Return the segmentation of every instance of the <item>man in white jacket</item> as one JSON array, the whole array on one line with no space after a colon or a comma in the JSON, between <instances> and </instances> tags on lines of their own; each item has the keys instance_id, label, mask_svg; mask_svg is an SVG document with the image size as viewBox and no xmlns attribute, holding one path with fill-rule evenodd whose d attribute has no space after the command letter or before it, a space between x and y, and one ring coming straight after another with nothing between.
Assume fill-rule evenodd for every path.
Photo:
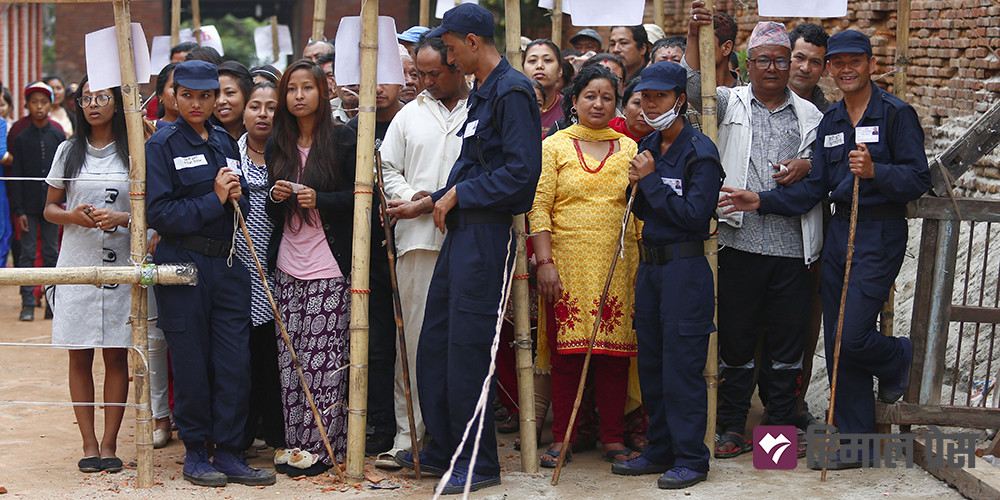
<instances>
[{"instance_id":1,"label":"man in white jacket","mask_svg":"<svg viewBox=\"0 0 1000 500\"><path fill-rule=\"evenodd\" d=\"M451 169L460 154L463 139L457 133L467 119L466 101L470 90L462 73L446 61L447 50L441 38L420 38L414 47L418 74L425 88L415 99L398 112L389 126L380 150L383 162L385 187L388 199L418 200L445 186ZM410 374L415 429L409 429L400 358L397 354L394 399L397 431L392 451L379 455L376 465L389 468L399 467L392 458L400 451L409 451L414 439L421 449L425 430L418 402L416 379L416 352L423 319L427 293L444 236L435 226L431 213L412 219L399 220L395 226L398 286L400 294Z\"/></svg>"},{"instance_id":2,"label":"man in white jacket","mask_svg":"<svg viewBox=\"0 0 1000 500\"><path fill-rule=\"evenodd\" d=\"M806 215L790 217L743 212L726 215L720 213L718 293L721 384L718 418L720 432L715 457L728 459L750 450L745 427L753 389L756 348L761 341L771 363L768 391L767 412L771 425L794 425L798 411L796 397L801 384L803 345L807 334L813 286L809 271L819 255L822 239L822 219L818 206ZM749 39L747 64L751 85L732 89L718 87L718 146L726 176L724 186L757 192L774 188L777 183L795 182L808 172L812 146L822 115L815 106L788 89L791 46L783 23L760 22ZM707 11L696 4L692 11L691 33L697 33L697 26L708 23ZM700 74L689 69L688 95L700 95ZM689 98L698 107L701 99Z\"/></svg>"}]
</instances>

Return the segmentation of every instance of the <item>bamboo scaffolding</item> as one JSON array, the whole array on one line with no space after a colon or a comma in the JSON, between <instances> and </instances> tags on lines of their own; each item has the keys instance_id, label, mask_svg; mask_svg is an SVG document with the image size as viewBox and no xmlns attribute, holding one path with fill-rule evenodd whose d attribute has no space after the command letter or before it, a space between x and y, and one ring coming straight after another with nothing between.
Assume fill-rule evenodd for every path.
<instances>
[{"instance_id":1,"label":"bamboo scaffolding","mask_svg":"<svg viewBox=\"0 0 1000 500\"><path fill-rule=\"evenodd\" d=\"M46 285L69 284L138 284L142 282L142 269L138 266L122 266L108 267L95 266L91 267L18 268L0 268L0 285ZM197 285L197 269L193 264L149 265L153 276L152 281L157 284L190 285ZM139 227L133 217L132 226ZM133 182L145 182L141 180Z\"/></svg>"},{"instance_id":2,"label":"bamboo scaffolding","mask_svg":"<svg viewBox=\"0 0 1000 500\"><path fill-rule=\"evenodd\" d=\"M563 28L563 21L562 0L553 0L553 7L551 11L551 39L556 46L562 48ZM520 37L520 33L518 31L518 41Z\"/></svg>"},{"instance_id":3,"label":"bamboo scaffolding","mask_svg":"<svg viewBox=\"0 0 1000 500\"><path fill-rule=\"evenodd\" d=\"M662 29L664 26L664 7L663 0L653 0L653 11L654 23Z\"/></svg>"},{"instance_id":4,"label":"bamboo scaffolding","mask_svg":"<svg viewBox=\"0 0 1000 500\"><path fill-rule=\"evenodd\" d=\"M716 77L715 62L716 46L713 26L709 24L699 28L699 54L702 82L702 132L714 142L717 141L716 95ZM704 441L710 453L714 458L717 403L718 373L718 331L710 333L708 352L704 373L707 387L707 423ZM716 302L714 321L718 325L717 293L718 289L718 247L717 222L713 218L710 229L711 236L705 243L705 254L713 273ZM705 0L705 8L713 11L713 0Z\"/></svg>"},{"instance_id":5,"label":"bamboo scaffolding","mask_svg":"<svg viewBox=\"0 0 1000 500\"><path fill-rule=\"evenodd\" d=\"M311 40L314 41L319 41L324 40L324 35L326 20L327 3L326 0L314 0L313 22Z\"/></svg>"},{"instance_id":6,"label":"bamboo scaffolding","mask_svg":"<svg viewBox=\"0 0 1000 500\"><path fill-rule=\"evenodd\" d=\"M430 27L430 0L420 0L419 9L419 26Z\"/></svg>"},{"instance_id":7,"label":"bamboo scaffolding","mask_svg":"<svg viewBox=\"0 0 1000 500\"><path fill-rule=\"evenodd\" d=\"M908 52L909 40L909 32L911 0L899 0L897 8L896 45L896 53L894 63L894 68L893 91L899 98L905 101L908 89L907 80L907 68L909 64Z\"/></svg>"},{"instance_id":8,"label":"bamboo scaffolding","mask_svg":"<svg viewBox=\"0 0 1000 500\"><path fill-rule=\"evenodd\" d=\"M280 51L278 33L277 15L272 15L269 20L270 24L270 28L272 43L272 53L273 61L277 62L280 56Z\"/></svg>"},{"instance_id":9,"label":"bamboo scaffolding","mask_svg":"<svg viewBox=\"0 0 1000 500\"><path fill-rule=\"evenodd\" d=\"M200 0L192 0L192 31L196 42L200 47L201 43L201 28L200 5Z\"/></svg>"},{"instance_id":10,"label":"bamboo scaffolding","mask_svg":"<svg viewBox=\"0 0 1000 500\"><path fill-rule=\"evenodd\" d=\"M176 46L179 42L179 33L181 21L181 0L171 0L171 47Z\"/></svg>"},{"instance_id":11,"label":"bamboo scaffolding","mask_svg":"<svg viewBox=\"0 0 1000 500\"><path fill-rule=\"evenodd\" d=\"M522 470L527 473L537 473L539 468L537 457L537 432L535 419L534 378L534 363L531 350L532 346L529 307L529 293L527 279L529 273L526 248L526 219L524 213L514 217L513 227L517 238L517 253L515 259L515 274L512 293L513 297L515 347L515 357L518 379L518 403L520 423L521 453ZM522 68L522 55L520 48L520 5L518 0L506 0L505 6L506 28L506 55L509 63L515 68ZM560 10L561 0L555 0L555 11Z\"/></svg>"},{"instance_id":12,"label":"bamboo scaffolding","mask_svg":"<svg viewBox=\"0 0 1000 500\"><path fill-rule=\"evenodd\" d=\"M361 74L358 121L357 163L354 197L354 215L351 281L350 364L348 427L347 476L351 479L358 480L363 479L368 390L369 294L370 248L375 129L376 75L378 43L378 0L362 0L361 11L362 30L360 46Z\"/></svg>"}]
</instances>

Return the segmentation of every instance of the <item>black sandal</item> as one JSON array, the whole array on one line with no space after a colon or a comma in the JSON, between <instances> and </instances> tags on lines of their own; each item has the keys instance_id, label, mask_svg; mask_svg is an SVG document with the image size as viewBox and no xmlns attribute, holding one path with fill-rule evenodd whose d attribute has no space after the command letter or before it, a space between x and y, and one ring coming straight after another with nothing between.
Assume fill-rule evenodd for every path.
<instances>
[{"instance_id":1,"label":"black sandal","mask_svg":"<svg viewBox=\"0 0 1000 500\"><path fill-rule=\"evenodd\" d=\"M101 470L111 473L116 473L121 471L123 467L123 463L120 458L116 457L110 457L106 458L100 458L100 466Z\"/></svg>"},{"instance_id":2,"label":"black sandal","mask_svg":"<svg viewBox=\"0 0 1000 500\"><path fill-rule=\"evenodd\" d=\"M78 467L81 472L88 473L94 473L102 471L101 464L101 458L97 456L90 457L86 457L82 459L78 462Z\"/></svg>"},{"instance_id":3,"label":"black sandal","mask_svg":"<svg viewBox=\"0 0 1000 500\"><path fill-rule=\"evenodd\" d=\"M715 458L723 459L734 458L751 450L752 446L741 434L734 432L725 432L719 436L719 440L716 445L715 454ZM722 447L727 443L731 443L737 446L729 451L721 451Z\"/></svg>"}]
</instances>

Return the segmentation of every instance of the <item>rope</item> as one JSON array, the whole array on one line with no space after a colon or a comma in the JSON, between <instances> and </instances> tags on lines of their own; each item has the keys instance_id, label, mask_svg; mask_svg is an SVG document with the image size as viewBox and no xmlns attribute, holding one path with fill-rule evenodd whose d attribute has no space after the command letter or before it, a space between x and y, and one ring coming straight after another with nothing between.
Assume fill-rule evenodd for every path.
<instances>
[{"instance_id":1,"label":"rope","mask_svg":"<svg viewBox=\"0 0 1000 500\"><path fill-rule=\"evenodd\" d=\"M145 184L145 181L131 181L127 179L92 178L80 177L71 178L57 177L27 177L5 176L0 176L0 180L7 181L63 181L67 182L74 181L101 182L107 183L118 182L140 182Z\"/></svg>"},{"instance_id":2,"label":"rope","mask_svg":"<svg viewBox=\"0 0 1000 500\"><path fill-rule=\"evenodd\" d=\"M491 347L490 365L482 386L481 392L472 416L466 425L461 441L452 456L449 467L436 487L433 498L437 500L450 479L460 455L467 441L472 426L478 417L479 423L466 478L463 500L468 498L472 482L472 477L480 444L485 420L490 384L496 369L496 359L504 313L504 309L507 303L513 282L512 278L513 266L511 259L511 250L513 239L513 231L511 231L507 246L507 254L505 260L503 287L501 291L501 299L498 305L495 333Z\"/></svg>"},{"instance_id":3,"label":"rope","mask_svg":"<svg viewBox=\"0 0 1000 500\"><path fill-rule=\"evenodd\" d=\"M26 401L4 400L0 400L0 406L11 406L15 405L24 406L71 406L94 407L134 407L142 409L148 409L150 405L144 405L133 403L77 402L39 401Z\"/></svg>"},{"instance_id":4,"label":"rope","mask_svg":"<svg viewBox=\"0 0 1000 500\"><path fill-rule=\"evenodd\" d=\"M99 348L104 349L113 348L130 349L138 353L145 367L148 371L149 364L146 356L137 346L114 346L100 345L78 344L63 344L41 343L6 342L0 342L0 347L52 347L59 348L80 349Z\"/></svg>"}]
</instances>

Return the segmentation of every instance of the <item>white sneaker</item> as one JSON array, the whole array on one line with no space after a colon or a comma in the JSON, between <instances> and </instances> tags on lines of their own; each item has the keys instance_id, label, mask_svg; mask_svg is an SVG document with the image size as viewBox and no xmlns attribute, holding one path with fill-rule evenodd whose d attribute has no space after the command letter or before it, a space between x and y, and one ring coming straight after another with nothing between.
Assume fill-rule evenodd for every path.
<instances>
[{"instance_id":1,"label":"white sneaker","mask_svg":"<svg viewBox=\"0 0 1000 500\"><path fill-rule=\"evenodd\" d=\"M153 432L153 445L154 449L159 449L165 447L172 439L172 432L168 430L154 429Z\"/></svg>"}]
</instances>

